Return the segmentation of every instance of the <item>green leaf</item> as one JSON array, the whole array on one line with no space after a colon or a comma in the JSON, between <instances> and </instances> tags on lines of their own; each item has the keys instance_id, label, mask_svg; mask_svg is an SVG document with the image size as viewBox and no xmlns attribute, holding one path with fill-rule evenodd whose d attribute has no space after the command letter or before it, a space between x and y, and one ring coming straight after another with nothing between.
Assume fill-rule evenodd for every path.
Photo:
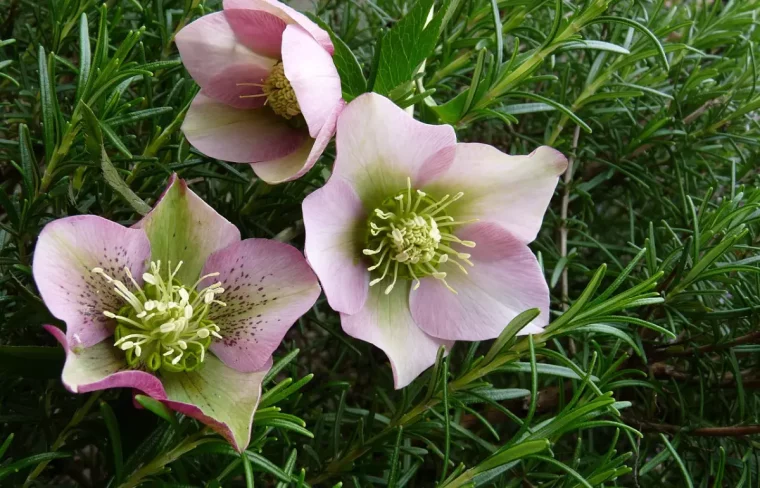
<instances>
[{"instance_id":1,"label":"green leaf","mask_svg":"<svg viewBox=\"0 0 760 488\"><path fill-rule=\"evenodd\" d=\"M85 95L84 91L89 79L92 60L91 59L91 49L89 35L88 17L84 11L80 17L79 28L79 71L77 81L76 97L75 100L79 101Z\"/></svg>"},{"instance_id":2,"label":"green leaf","mask_svg":"<svg viewBox=\"0 0 760 488\"><path fill-rule=\"evenodd\" d=\"M123 474L123 457L120 430L115 414L109 405L106 402L100 401L100 409L107 427L109 433L114 462L115 480L117 484L121 481Z\"/></svg>"},{"instance_id":3,"label":"green leaf","mask_svg":"<svg viewBox=\"0 0 760 488\"><path fill-rule=\"evenodd\" d=\"M582 128L586 133L591 133L592 129L569 108L562 104L551 99L535 93L518 91L513 91L504 95L503 98L514 97L520 97L532 99L549 105L562 112Z\"/></svg>"},{"instance_id":4,"label":"green leaf","mask_svg":"<svg viewBox=\"0 0 760 488\"><path fill-rule=\"evenodd\" d=\"M544 374L580 380L584 379L574 371L569 368L561 366L543 363L536 363L536 369L539 374ZM527 373L531 372L531 364L527 362L515 362L498 368L499 371L506 372L522 372ZM598 378L592 375L591 380L597 382Z\"/></svg>"},{"instance_id":5,"label":"green leaf","mask_svg":"<svg viewBox=\"0 0 760 488\"><path fill-rule=\"evenodd\" d=\"M520 443L505 450L497 453L492 456L472 470L476 474L483 473L491 469L497 468L512 461L540 453L550 448L551 444L546 438L540 440L528 441Z\"/></svg>"},{"instance_id":6,"label":"green leaf","mask_svg":"<svg viewBox=\"0 0 760 488\"><path fill-rule=\"evenodd\" d=\"M8 476L15 474L28 467L36 465L42 462L50 461L56 459L67 458L71 456L70 454L57 452L49 452L31 456L20 460L3 467L0 467L0 481Z\"/></svg>"},{"instance_id":7,"label":"green leaf","mask_svg":"<svg viewBox=\"0 0 760 488\"><path fill-rule=\"evenodd\" d=\"M418 0L412 9L384 36L378 62L376 77L372 90L385 96L404 83L410 81L418 68L433 51L441 32L460 0L444 0L428 24L426 22L434 4L434 0Z\"/></svg>"},{"instance_id":8,"label":"green leaf","mask_svg":"<svg viewBox=\"0 0 760 488\"><path fill-rule=\"evenodd\" d=\"M652 41L655 45L659 54L665 70L669 70L669 64L665 50L659 40L647 27L632 19L616 16L600 16L590 21L587 25L598 23L604 23L608 22L617 23L630 26L640 31Z\"/></svg>"},{"instance_id":9,"label":"green leaf","mask_svg":"<svg viewBox=\"0 0 760 488\"><path fill-rule=\"evenodd\" d=\"M623 54L625 55L630 54L629 50L621 46L607 42L590 40L579 40L575 41L570 41L564 42L558 50L558 51L563 51L583 49L588 50L595 50L611 52L618 54Z\"/></svg>"},{"instance_id":10,"label":"green leaf","mask_svg":"<svg viewBox=\"0 0 760 488\"><path fill-rule=\"evenodd\" d=\"M622 340L633 348L639 356L643 356L642 352L636 342L627 334L623 331L615 327L605 324L592 324L573 328L572 333L579 332L599 333L612 335Z\"/></svg>"},{"instance_id":11,"label":"green leaf","mask_svg":"<svg viewBox=\"0 0 760 488\"><path fill-rule=\"evenodd\" d=\"M178 422L175 413L160 401L148 396L140 394L136 394L134 398L142 407L169 422L174 426L178 426Z\"/></svg>"},{"instance_id":12,"label":"green leaf","mask_svg":"<svg viewBox=\"0 0 760 488\"><path fill-rule=\"evenodd\" d=\"M329 25L328 25L317 16L311 15L309 16L321 27L328 32L333 43L334 49L333 60L340 76L344 101L349 102L358 96L367 91L367 81L363 73L361 65L352 51L341 38L336 35Z\"/></svg>"},{"instance_id":13,"label":"green leaf","mask_svg":"<svg viewBox=\"0 0 760 488\"><path fill-rule=\"evenodd\" d=\"M42 115L43 129L43 137L46 159L48 163L52 160L53 153L56 147L55 126L55 118L56 109L54 102L54 94L48 70L48 61L44 47L40 44L38 52L39 84L40 84L40 99Z\"/></svg>"},{"instance_id":14,"label":"green leaf","mask_svg":"<svg viewBox=\"0 0 760 488\"><path fill-rule=\"evenodd\" d=\"M265 471L277 477L282 481L287 482L291 482L291 477L285 472L272 462L259 454L251 451L245 451L245 456L252 464Z\"/></svg>"},{"instance_id":15,"label":"green leaf","mask_svg":"<svg viewBox=\"0 0 760 488\"><path fill-rule=\"evenodd\" d=\"M484 360L484 364L487 364L491 362L517 334L521 330L537 317L540 315L540 310L536 308L525 311L516 316L501 333L497 339L496 339L487 353Z\"/></svg>"},{"instance_id":16,"label":"green leaf","mask_svg":"<svg viewBox=\"0 0 760 488\"><path fill-rule=\"evenodd\" d=\"M105 180L113 190L117 192L135 211L141 215L145 215L151 211L151 207L136 195L126 183L119 175L117 170L110 160L107 154L104 146L101 125L99 121L92 111L84 102L80 102L80 107L85 128L88 138L87 143L88 151L94 158L99 152L100 158L100 165Z\"/></svg>"},{"instance_id":17,"label":"green leaf","mask_svg":"<svg viewBox=\"0 0 760 488\"><path fill-rule=\"evenodd\" d=\"M246 482L246 488L254 488L254 480L252 468L250 460L246 452L242 452L240 456L244 469L244 473Z\"/></svg>"},{"instance_id":18,"label":"green leaf","mask_svg":"<svg viewBox=\"0 0 760 488\"><path fill-rule=\"evenodd\" d=\"M21 165L23 172L22 177L26 194L31 197L36 194L37 188L37 167L32 146L31 138L29 130L26 124L19 124L19 146Z\"/></svg>"},{"instance_id":19,"label":"green leaf","mask_svg":"<svg viewBox=\"0 0 760 488\"><path fill-rule=\"evenodd\" d=\"M683 477L684 485L687 488L693 488L693 483L690 476L688 471L682 460L675 449L668 440L664 434L659 434L661 439L665 445L668 451L672 456L677 464L681 472Z\"/></svg>"}]
</instances>

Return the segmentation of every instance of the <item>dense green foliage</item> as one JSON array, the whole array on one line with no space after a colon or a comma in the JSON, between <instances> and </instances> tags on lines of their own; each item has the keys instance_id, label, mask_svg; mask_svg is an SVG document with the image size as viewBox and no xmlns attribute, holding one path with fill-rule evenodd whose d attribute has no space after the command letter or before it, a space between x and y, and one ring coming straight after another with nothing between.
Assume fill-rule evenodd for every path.
<instances>
[{"instance_id":1,"label":"dense green foliage","mask_svg":"<svg viewBox=\"0 0 760 488\"><path fill-rule=\"evenodd\" d=\"M532 312L517 318L493 343L458 343L451 354L405 389L395 392L385 356L373 346L347 337L323 298L292 330L276 355L249 449L242 457L196 422L139 399L149 409L137 410L125 389L74 396L58 380L64 354L40 326L54 322L36 293L30 267L39 230L51 219L88 212L130 225L159 197L171 172L178 172L206 201L240 228L244 236L273 237L302 246L301 200L328 178L333 150L303 179L274 187L255 180L249 167L204 158L190 147L178 127L197 87L179 62L172 34L200 14L221 8L215 0L0 0L0 485L6 486L129 486L245 486L342 486L549 487L627 486L748 487L760 483L760 417L760 196L759 149L758 0L442 0L425 28L431 0L319 1L315 13L336 35L336 57L347 100L371 88L414 110L420 120L454 125L461 140L487 142L513 154L529 153L539 144L551 144L572 159L532 249L538 253L552 291L553 322L543 335L516 339L513 334Z\"/></svg>"}]
</instances>

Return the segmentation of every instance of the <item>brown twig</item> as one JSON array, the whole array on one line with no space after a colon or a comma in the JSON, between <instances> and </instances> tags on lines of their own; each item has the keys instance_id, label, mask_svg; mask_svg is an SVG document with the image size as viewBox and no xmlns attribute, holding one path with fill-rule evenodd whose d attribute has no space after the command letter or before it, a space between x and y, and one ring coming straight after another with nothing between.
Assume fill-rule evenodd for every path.
<instances>
[{"instance_id":1,"label":"brown twig","mask_svg":"<svg viewBox=\"0 0 760 488\"><path fill-rule=\"evenodd\" d=\"M560 242L560 254L563 258L567 257L567 252L568 228L567 223L571 186L574 169L574 165L580 132L580 126L576 126L573 136L571 154L568 160L568 167L564 174L563 184L564 183L561 207ZM568 269L566 264L561 274L561 294L563 311L569 309L569 288Z\"/></svg>"},{"instance_id":2,"label":"brown twig","mask_svg":"<svg viewBox=\"0 0 760 488\"><path fill-rule=\"evenodd\" d=\"M686 126L695 120L710 108L716 105L723 103L722 98L715 98L707 101L693 112L685 117L684 116L683 122Z\"/></svg>"},{"instance_id":3,"label":"brown twig","mask_svg":"<svg viewBox=\"0 0 760 488\"><path fill-rule=\"evenodd\" d=\"M669 424L662 424L627 418L626 421L644 432L650 432L674 434L680 433L691 436L716 437L741 437L760 434L760 425L753 424L722 427L708 427L692 428Z\"/></svg>"},{"instance_id":4,"label":"brown twig","mask_svg":"<svg viewBox=\"0 0 760 488\"><path fill-rule=\"evenodd\" d=\"M707 354L731 348L738 345L756 343L760 342L760 331L755 331L725 343L710 344L697 347L693 347L681 349L676 346L670 345L662 349L656 350L648 355L651 362L670 357L686 357L701 354Z\"/></svg>"}]
</instances>

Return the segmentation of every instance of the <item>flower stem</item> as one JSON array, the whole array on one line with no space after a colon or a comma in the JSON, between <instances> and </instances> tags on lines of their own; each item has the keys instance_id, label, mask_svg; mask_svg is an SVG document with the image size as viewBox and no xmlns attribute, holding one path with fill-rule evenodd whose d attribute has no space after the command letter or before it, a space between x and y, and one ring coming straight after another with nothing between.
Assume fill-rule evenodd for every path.
<instances>
[{"instance_id":1,"label":"flower stem","mask_svg":"<svg viewBox=\"0 0 760 488\"><path fill-rule=\"evenodd\" d=\"M186 453L191 451L200 445L217 440L213 437L205 437L208 433L208 429L203 429L195 434L187 437L182 442L172 449L160 455L150 462L135 472L123 483L118 488L132 488L137 486L147 477L159 472L168 464L175 461Z\"/></svg>"},{"instance_id":2,"label":"flower stem","mask_svg":"<svg viewBox=\"0 0 760 488\"><path fill-rule=\"evenodd\" d=\"M443 401L443 390L433 397L418 404L397 420L388 424L383 430L362 444L347 451L340 457L332 460L327 466L324 472L307 482L314 487L331 478L338 475L346 469L355 461L367 453L376 442L397 432L398 427L406 427L421 419L426 412ZM522 340L516 344L509 353L498 356L486 364L482 364L449 383L447 394L450 395L459 390L466 389L469 385L506 364L517 360L529 349L528 340ZM534 336L534 344L538 346L548 340L548 334Z\"/></svg>"}]
</instances>

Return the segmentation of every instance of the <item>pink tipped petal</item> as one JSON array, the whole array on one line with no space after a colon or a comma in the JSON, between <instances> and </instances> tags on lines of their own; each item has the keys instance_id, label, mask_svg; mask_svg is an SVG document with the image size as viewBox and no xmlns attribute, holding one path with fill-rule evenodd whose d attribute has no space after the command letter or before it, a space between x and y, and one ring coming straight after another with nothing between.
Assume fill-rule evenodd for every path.
<instances>
[{"instance_id":1,"label":"pink tipped petal","mask_svg":"<svg viewBox=\"0 0 760 488\"><path fill-rule=\"evenodd\" d=\"M208 317L220 327L221 339L212 343L211 349L226 365L239 371L258 371L272 355L293 323L313 306L320 294L320 288L316 277L301 253L296 248L280 242L264 239L248 239L232 245L210 256L203 269L203 275L219 271L219 276L204 281L199 287L204 287L216 281L221 282L225 292L218 297L226 306L213 304Z\"/></svg>"},{"instance_id":2,"label":"pink tipped petal","mask_svg":"<svg viewBox=\"0 0 760 488\"><path fill-rule=\"evenodd\" d=\"M336 106L342 99L341 81L331 55L302 28L291 24L285 29L282 42L282 58L285 75L293 88L300 108L309 128L310 135L316 138L334 111Z\"/></svg>"},{"instance_id":3,"label":"pink tipped petal","mask_svg":"<svg viewBox=\"0 0 760 488\"><path fill-rule=\"evenodd\" d=\"M253 110L247 110L231 107L212 98L201 92L194 99L183 123L182 129L189 142L200 151L210 157L237 163L247 163L272 160L282 158L298 150L308 138L308 132L303 129L292 128L286 120L278 116L267 107Z\"/></svg>"},{"instance_id":4,"label":"pink tipped petal","mask_svg":"<svg viewBox=\"0 0 760 488\"><path fill-rule=\"evenodd\" d=\"M503 153L491 146L480 144L457 144L455 162L444 175L431 185L443 187L438 193L464 192L464 197L449 209L451 215L455 215L458 220L478 219L499 224L524 243L534 240L540 228L544 214L557 184L558 176L564 172L567 166L567 160L561 153L547 146L540 147L527 156L511 156Z\"/></svg>"},{"instance_id":5,"label":"pink tipped petal","mask_svg":"<svg viewBox=\"0 0 760 488\"><path fill-rule=\"evenodd\" d=\"M229 24L236 36L237 40L255 52L273 59L280 59L283 33L287 25L285 21L277 16L262 10L240 9L227 9L223 11Z\"/></svg>"},{"instance_id":6,"label":"pink tipped petal","mask_svg":"<svg viewBox=\"0 0 760 488\"><path fill-rule=\"evenodd\" d=\"M261 371L253 372L240 372L226 366L218 359L212 355L207 355L203 366L196 371L180 373L166 373L164 380L167 400L163 402L172 409L201 421L213 429L231 443L234 448L240 452L246 449L250 440L253 417L260 399L263 378L271 367L271 359L265 362Z\"/></svg>"},{"instance_id":7,"label":"pink tipped petal","mask_svg":"<svg viewBox=\"0 0 760 488\"><path fill-rule=\"evenodd\" d=\"M188 188L187 183L173 175L164 193L151 212L133 226L144 230L150 241L152 252L151 257L153 261L161 260L162 269L174 268L182 261L182 265L177 276L180 282L190 285L197 280L208 256L214 252L240 240L240 232L235 226L219 214Z\"/></svg>"},{"instance_id":8,"label":"pink tipped petal","mask_svg":"<svg viewBox=\"0 0 760 488\"><path fill-rule=\"evenodd\" d=\"M407 186L407 177L411 178L413 186L430 179L431 174L438 174L452 162L454 154L451 149L456 143L455 134L451 126L433 126L416 121L408 114L385 97L369 92L353 100L343 111L338 121L336 144L337 156L333 174L346 180L356 189L359 196L368 208L375 208L382 200Z\"/></svg>"},{"instance_id":9,"label":"pink tipped petal","mask_svg":"<svg viewBox=\"0 0 760 488\"><path fill-rule=\"evenodd\" d=\"M121 281L131 288L130 281L124 270L125 266L129 268L138 283L142 282L142 275L151 252L150 243L144 231L125 227L100 217L87 215L64 218L49 223L41 232L35 250L33 265L33 275L43 301L54 316L66 323L68 341L74 346L88 347L96 344L113 333L114 322L103 315L104 311L117 312L125 303L114 291L114 287L102 275L91 272L95 268L100 268L111 277Z\"/></svg>"},{"instance_id":10,"label":"pink tipped petal","mask_svg":"<svg viewBox=\"0 0 760 488\"><path fill-rule=\"evenodd\" d=\"M361 260L363 244L362 225L366 217L366 212L354 190L345 182L337 178L332 178L326 185L307 196L303 203L303 215L306 234L305 253L308 261L319 277L330 305L336 311L351 314L358 312L364 305L368 292L369 274L366 263Z\"/></svg>"},{"instance_id":11,"label":"pink tipped petal","mask_svg":"<svg viewBox=\"0 0 760 488\"><path fill-rule=\"evenodd\" d=\"M410 282L399 282L387 296L384 292L388 283L384 282L370 288L366 302L363 308L354 315L341 314L342 327L346 333L354 337L371 343L383 350L389 358L393 372L395 389L400 389L406 386L435 362L438 349L442 344L449 350L454 342L437 339L426 334L416 325L409 311L409 298Z\"/></svg>"},{"instance_id":12,"label":"pink tipped petal","mask_svg":"<svg viewBox=\"0 0 760 488\"><path fill-rule=\"evenodd\" d=\"M67 389L74 393L83 393L112 388L133 388L153 397L161 399L166 397L163 386L157 377L143 371L129 370L124 358L124 354L115 347L109 339L88 347L70 346L65 334L59 329L53 326L47 325L43 327L56 338L62 346L66 354L66 360L62 375L62 382Z\"/></svg>"},{"instance_id":13,"label":"pink tipped petal","mask_svg":"<svg viewBox=\"0 0 760 488\"><path fill-rule=\"evenodd\" d=\"M241 94L246 93L245 87L237 87L236 83L253 81L257 83L262 74L266 76L277 60L255 53L238 40L224 12L219 12L203 16L182 29L177 35L175 39L183 64L196 82L220 101L231 103ZM246 75L246 67L250 67L251 75ZM248 102L237 101L245 106ZM236 76L243 76L238 80Z\"/></svg>"},{"instance_id":14,"label":"pink tipped petal","mask_svg":"<svg viewBox=\"0 0 760 488\"><path fill-rule=\"evenodd\" d=\"M272 14L283 20L287 24L297 24L307 31L321 46L332 55L334 48L328 33L304 15L289 6L275 0L224 0L223 6L225 11L233 9L246 9L264 11Z\"/></svg>"},{"instance_id":15,"label":"pink tipped petal","mask_svg":"<svg viewBox=\"0 0 760 488\"><path fill-rule=\"evenodd\" d=\"M306 174L319 159L335 133L337 119L344 106L342 99L336 105L326 122L322 127L316 139L307 138L296 151L282 158L271 161L254 163L251 166L258 177L270 184L276 184L297 179Z\"/></svg>"},{"instance_id":16,"label":"pink tipped petal","mask_svg":"<svg viewBox=\"0 0 760 488\"><path fill-rule=\"evenodd\" d=\"M477 242L475 248L466 248L457 245L451 246L460 251L471 253L472 267L467 266L467 276L451 264L442 265L441 270L447 273L446 281L458 294L451 293L438 279L429 277L422 279L420 288L410 294L411 312L417 324L430 335L444 339L476 341L496 338L514 317L527 309L538 308L542 313L520 333L524 334L540 332L549 319L549 289L536 259L527 246L495 223L478 223L463 228L455 234L461 239Z\"/></svg>"}]
</instances>

